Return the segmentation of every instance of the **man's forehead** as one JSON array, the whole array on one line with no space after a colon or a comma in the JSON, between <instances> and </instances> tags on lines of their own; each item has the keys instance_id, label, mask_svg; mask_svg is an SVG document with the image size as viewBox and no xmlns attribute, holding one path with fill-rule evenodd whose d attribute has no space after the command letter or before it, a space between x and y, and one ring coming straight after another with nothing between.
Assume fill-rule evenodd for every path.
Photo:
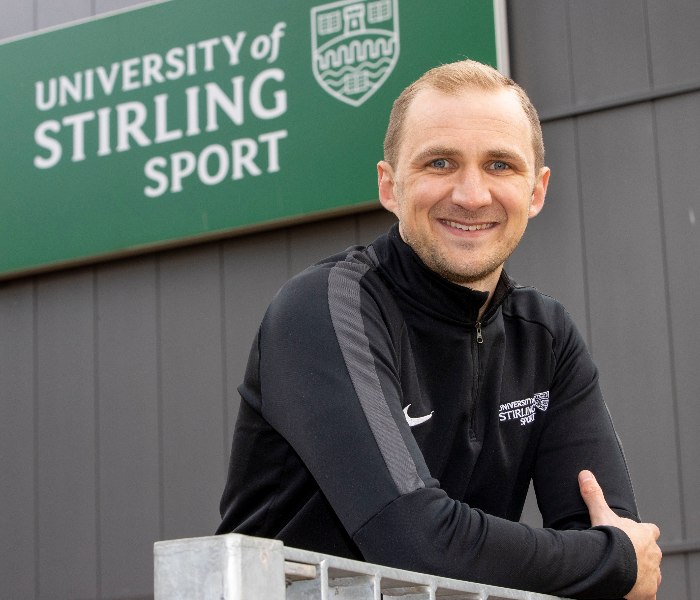
<instances>
[{"instance_id":1,"label":"man's forehead","mask_svg":"<svg viewBox=\"0 0 700 600\"><path fill-rule=\"evenodd\" d=\"M516 93L506 88L487 90L469 88L452 93L446 93L429 87L417 93L408 109L400 149L423 153L432 146L439 145L451 146L450 142L435 142L439 139L448 139L473 131L490 133L508 142L495 145L509 148L520 147L529 155L531 151L531 127Z\"/></svg>"},{"instance_id":2,"label":"man's forehead","mask_svg":"<svg viewBox=\"0 0 700 600\"><path fill-rule=\"evenodd\" d=\"M474 118L478 117L502 120L517 126L527 125L527 118L517 95L513 90L506 88L487 89L475 88L467 88L449 93L433 88L426 88L417 92L407 110L407 120L439 119L445 117L462 115Z\"/></svg>"}]
</instances>

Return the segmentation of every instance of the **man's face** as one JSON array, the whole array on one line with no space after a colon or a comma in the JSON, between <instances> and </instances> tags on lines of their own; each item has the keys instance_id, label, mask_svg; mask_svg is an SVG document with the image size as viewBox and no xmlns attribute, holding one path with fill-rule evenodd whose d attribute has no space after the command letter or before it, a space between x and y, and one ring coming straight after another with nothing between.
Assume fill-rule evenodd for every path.
<instances>
[{"instance_id":1,"label":"man's face","mask_svg":"<svg viewBox=\"0 0 700 600\"><path fill-rule=\"evenodd\" d=\"M510 90L489 91L467 90L453 96L428 88L417 94L407 112L395 169L382 160L378 166L380 199L383 205L398 217L402 236L427 266L453 282L488 291L494 288L504 263L520 241L529 219L537 214L543 206L550 169L543 168L536 172L530 125L516 95Z\"/></svg>"}]
</instances>

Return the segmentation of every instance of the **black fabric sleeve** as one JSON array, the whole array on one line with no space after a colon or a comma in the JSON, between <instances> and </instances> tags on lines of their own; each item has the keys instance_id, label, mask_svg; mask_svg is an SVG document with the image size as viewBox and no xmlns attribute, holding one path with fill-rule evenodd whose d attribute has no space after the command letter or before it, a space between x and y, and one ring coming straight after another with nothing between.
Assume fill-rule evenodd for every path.
<instances>
[{"instance_id":1,"label":"black fabric sleeve","mask_svg":"<svg viewBox=\"0 0 700 600\"><path fill-rule=\"evenodd\" d=\"M626 535L613 527L571 532L534 528L491 516L448 497L430 474L401 412L401 394L397 339L399 333L386 312L380 289L374 289L367 274L369 267L359 262L342 262L331 268L313 268L289 283L274 300L261 327L259 373L262 415L294 448L367 561L466 580L579 598L618 598L628 592L637 576L633 549Z\"/></svg>"}]
</instances>

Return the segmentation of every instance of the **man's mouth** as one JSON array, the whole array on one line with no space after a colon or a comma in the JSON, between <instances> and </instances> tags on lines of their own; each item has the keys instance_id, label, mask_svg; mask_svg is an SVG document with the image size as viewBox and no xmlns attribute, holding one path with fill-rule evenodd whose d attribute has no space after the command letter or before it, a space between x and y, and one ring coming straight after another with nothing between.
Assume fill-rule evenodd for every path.
<instances>
[{"instance_id":1,"label":"man's mouth","mask_svg":"<svg viewBox=\"0 0 700 600\"><path fill-rule=\"evenodd\" d=\"M443 221L449 226L460 230L467 231L478 231L492 228L496 224L492 223L484 223L471 225L467 225L459 223L452 221Z\"/></svg>"}]
</instances>

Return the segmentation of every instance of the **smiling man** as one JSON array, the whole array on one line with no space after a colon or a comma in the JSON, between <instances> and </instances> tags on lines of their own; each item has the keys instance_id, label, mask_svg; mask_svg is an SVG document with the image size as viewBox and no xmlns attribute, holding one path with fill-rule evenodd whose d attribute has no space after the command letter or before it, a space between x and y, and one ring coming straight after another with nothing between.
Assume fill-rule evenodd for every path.
<instances>
[{"instance_id":1,"label":"smiling man","mask_svg":"<svg viewBox=\"0 0 700 600\"><path fill-rule=\"evenodd\" d=\"M522 89L490 67L469 60L435 68L406 89L395 102L386 136L384 160L378 163L379 198L399 223L367 247L352 248L312 266L286 284L271 303L254 342L244 379L219 530L282 539L287 545L461 579L579 598L654 599L661 576L657 526L639 522L625 460L598 385L597 371L576 328L560 304L530 288L515 285L502 267L519 242L529 220L543 208L549 177L537 114ZM533 528L518 522L531 480L534 484L545 528Z\"/></svg>"}]
</instances>

